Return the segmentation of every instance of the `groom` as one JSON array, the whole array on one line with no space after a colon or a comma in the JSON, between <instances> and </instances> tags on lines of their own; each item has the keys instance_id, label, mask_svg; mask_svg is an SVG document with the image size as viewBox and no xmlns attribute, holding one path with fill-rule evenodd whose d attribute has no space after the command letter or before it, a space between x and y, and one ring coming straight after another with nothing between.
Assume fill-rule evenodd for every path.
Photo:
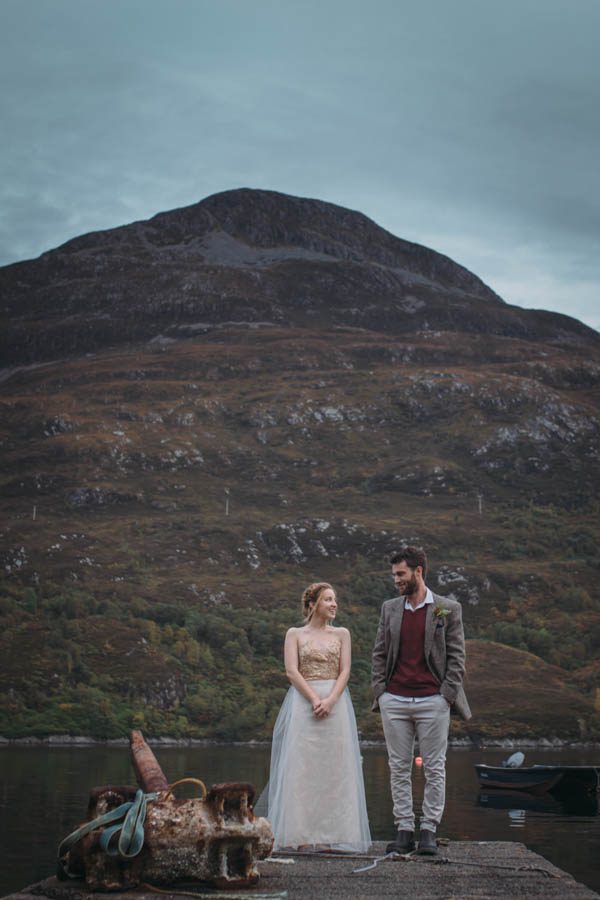
<instances>
[{"instance_id":1,"label":"groom","mask_svg":"<svg viewBox=\"0 0 600 900\"><path fill-rule=\"evenodd\" d=\"M418 854L437 854L436 830L443 814L445 799L445 761L451 708L467 720L471 714L462 686L465 669L465 644L460 603L434 594L425 584L427 560L423 549L408 546L391 557L393 579L400 595L383 603L372 659L373 710L380 709L389 760L394 817L398 832L386 850L404 853L414 850L415 817L413 808L411 775L415 736L418 740L425 778Z\"/></svg>"}]
</instances>

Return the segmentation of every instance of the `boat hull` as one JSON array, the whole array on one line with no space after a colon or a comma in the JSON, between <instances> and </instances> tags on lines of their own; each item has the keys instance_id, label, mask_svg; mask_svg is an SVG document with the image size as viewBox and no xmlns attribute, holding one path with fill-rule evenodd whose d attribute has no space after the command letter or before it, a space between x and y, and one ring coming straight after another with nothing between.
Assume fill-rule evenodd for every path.
<instances>
[{"instance_id":1,"label":"boat hull","mask_svg":"<svg viewBox=\"0 0 600 900\"><path fill-rule=\"evenodd\" d=\"M515 768L477 764L475 768L480 786L489 789L496 789L518 791L540 794L548 792L556 794L574 790L590 793L598 792L600 784L600 766L548 766L542 765Z\"/></svg>"}]
</instances>

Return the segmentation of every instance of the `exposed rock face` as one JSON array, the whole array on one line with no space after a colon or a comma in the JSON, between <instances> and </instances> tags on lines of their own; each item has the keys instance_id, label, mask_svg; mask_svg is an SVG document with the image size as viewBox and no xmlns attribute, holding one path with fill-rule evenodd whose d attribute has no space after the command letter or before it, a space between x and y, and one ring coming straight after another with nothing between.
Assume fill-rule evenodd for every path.
<instances>
[{"instance_id":1,"label":"exposed rock face","mask_svg":"<svg viewBox=\"0 0 600 900\"><path fill-rule=\"evenodd\" d=\"M441 254L391 235L361 214L322 201L296 198L272 192L243 189L217 194L193 206L156 215L148 221L79 237L36 259L0 268L0 292L6 319L0 350L4 364L24 364L88 352L130 341L193 335L232 321L283 326L350 326L402 334L430 329L570 342L598 341L596 333L569 317L508 306L474 275Z\"/></svg>"}]
</instances>

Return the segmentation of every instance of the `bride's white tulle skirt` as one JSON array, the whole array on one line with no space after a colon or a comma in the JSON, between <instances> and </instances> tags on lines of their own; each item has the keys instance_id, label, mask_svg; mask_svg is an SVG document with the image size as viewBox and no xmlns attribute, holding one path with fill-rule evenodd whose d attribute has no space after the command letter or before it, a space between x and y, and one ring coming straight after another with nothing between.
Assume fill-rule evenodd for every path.
<instances>
[{"instance_id":1,"label":"bride's white tulle skirt","mask_svg":"<svg viewBox=\"0 0 600 900\"><path fill-rule=\"evenodd\" d=\"M292 686L284 699L274 727L271 757L270 779L254 811L269 818L275 837L275 849L320 845L346 851L365 852L371 843L365 797L361 758L354 712L348 689L344 691L327 717L320 720L314 716L311 704ZM327 697L335 684L335 680L315 680L310 683L321 698Z\"/></svg>"}]
</instances>

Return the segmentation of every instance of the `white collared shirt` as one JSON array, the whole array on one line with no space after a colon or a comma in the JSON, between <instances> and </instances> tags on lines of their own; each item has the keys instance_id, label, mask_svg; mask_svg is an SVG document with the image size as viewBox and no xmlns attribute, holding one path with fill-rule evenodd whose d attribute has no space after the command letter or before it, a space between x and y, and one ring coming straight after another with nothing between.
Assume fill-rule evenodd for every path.
<instances>
[{"instance_id":1,"label":"white collared shirt","mask_svg":"<svg viewBox=\"0 0 600 900\"><path fill-rule=\"evenodd\" d=\"M433 596L431 591L427 586L425 597L423 601L415 607L412 606L407 596L405 599L404 609L412 612L416 612L419 609L428 604L434 604Z\"/></svg>"}]
</instances>

